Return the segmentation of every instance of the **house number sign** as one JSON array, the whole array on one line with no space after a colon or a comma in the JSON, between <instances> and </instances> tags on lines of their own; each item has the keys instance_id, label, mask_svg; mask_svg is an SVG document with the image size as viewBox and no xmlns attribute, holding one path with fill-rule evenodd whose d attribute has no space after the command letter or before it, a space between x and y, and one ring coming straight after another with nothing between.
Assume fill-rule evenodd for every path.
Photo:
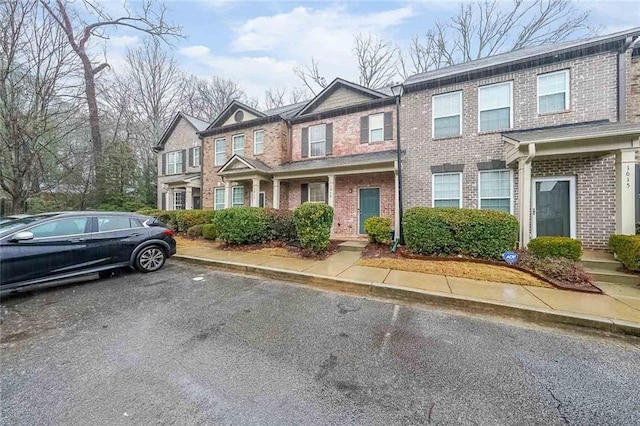
<instances>
[{"instance_id":1,"label":"house number sign","mask_svg":"<svg viewBox=\"0 0 640 426\"><path fill-rule=\"evenodd\" d=\"M626 188L630 188L631 187L630 178L631 173L630 172L630 166L631 165L627 164L626 173Z\"/></svg>"}]
</instances>

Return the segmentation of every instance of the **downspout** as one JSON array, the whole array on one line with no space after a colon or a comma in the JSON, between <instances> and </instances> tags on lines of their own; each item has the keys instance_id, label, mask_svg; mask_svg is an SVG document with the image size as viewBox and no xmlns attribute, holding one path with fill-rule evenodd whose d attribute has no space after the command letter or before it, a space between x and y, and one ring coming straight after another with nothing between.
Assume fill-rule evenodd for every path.
<instances>
[{"instance_id":1,"label":"downspout","mask_svg":"<svg viewBox=\"0 0 640 426\"><path fill-rule=\"evenodd\" d=\"M521 248L526 248L528 244L531 234L531 219L536 213L532 208L531 204L533 196L532 189L532 181L531 164L536 156L536 148L535 143L528 144L528 154L524 159L519 161L518 167L519 175L519 185L521 190L519 195L520 199L520 207L519 211L520 221L520 244Z\"/></svg>"}]
</instances>

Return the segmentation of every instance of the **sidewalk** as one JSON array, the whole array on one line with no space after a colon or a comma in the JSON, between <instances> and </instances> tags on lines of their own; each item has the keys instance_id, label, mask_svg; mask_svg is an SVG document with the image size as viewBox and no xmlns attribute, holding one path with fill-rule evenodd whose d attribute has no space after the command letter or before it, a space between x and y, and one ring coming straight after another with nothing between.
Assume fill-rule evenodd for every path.
<instances>
[{"instance_id":1,"label":"sidewalk","mask_svg":"<svg viewBox=\"0 0 640 426\"><path fill-rule=\"evenodd\" d=\"M323 261L256 254L237 251L221 250L196 243L188 246L178 245L177 259L208 264L212 266L298 282L352 292L367 293L376 296L481 309L501 314L523 317L539 321L577 325L640 336L640 289L634 286L609 283L597 283L605 294L590 294L556 289L509 284L438 275L402 271L356 265L361 253L348 251L335 253Z\"/></svg>"}]
</instances>

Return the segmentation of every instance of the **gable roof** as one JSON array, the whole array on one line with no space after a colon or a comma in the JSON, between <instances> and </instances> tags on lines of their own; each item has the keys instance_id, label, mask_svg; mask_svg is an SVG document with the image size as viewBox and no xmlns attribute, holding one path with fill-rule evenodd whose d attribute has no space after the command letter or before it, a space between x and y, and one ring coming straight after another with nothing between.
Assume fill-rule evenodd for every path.
<instances>
[{"instance_id":1,"label":"gable roof","mask_svg":"<svg viewBox=\"0 0 640 426\"><path fill-rule=\"evenodd\" d=\"M232 164L240 162L247 166L247 168L251 170L255 170L263 172L268 172L272 169L262 162L256 159L253 159L238 155L239 154L235 154L218 170L218 174L219 174L234 170L228 170ZM245 171L244 169L239 171Z\"/></svg>"},{"instance_id":2,"label":"gable roof","mask_svg":"<svg viewBox=\"0 0 640 426\"><path fill-rule=\"evenodd\" d=\"M522 66L528 63L538 61L545 64L544 58L553 62L561 56L572 53L575 55L580 56L624 45L628 38L640 37L640 27L607 35L555 44L549 44L525 48L458 64L414 75L406 79L404 83L405 87L424 85L429 82L438 80L465 76L465 80L472 79L474 75L481 74L483 70L498 68L516 70L514 66L518 64Z\"/></svg>"},{"instance_id":3,"label":"gable roof","mask_svg":"<svg viewBox=\"0 0 640 426\"><path fill-rule=\"evenodd\" d=\"M177 126L180 120L183 119L197 132L204 130L208 127L208 123L205 121L182 112L178 111L172 120L169 125L165 130L155 146L152 148L156 151L162 151L167 140L171 135Z\"/></svg>"},{"instance_id":4,"label":"gable roof","mask_svg":"<svg viewBox=\"0 0 640 426\"><path fill-rule=\"evenodd\" d=\"M237 100L232 100L229 104L214 120L207 128L201 130L206 130L223 125L226 120L234 113L239 109L245 110L258 117L267 117L264 113L253 108Z\"/></svg>"},{"instance_id":5,"label":"gable roof","mask_svg":"<svg viewBox=\"0 0 640 426\"><path fill-rule=\"evenodd\" d=\"M336 78L317 95L306 103L306 105L299 110L295 115L297 117L305 114L311 111L318 106L339 88L345 88L362 94L372 99L379 99L389 97L386 94L379 91L367 88L358 84L353 83L340 78Z\"/></svg>"}]
</instances>

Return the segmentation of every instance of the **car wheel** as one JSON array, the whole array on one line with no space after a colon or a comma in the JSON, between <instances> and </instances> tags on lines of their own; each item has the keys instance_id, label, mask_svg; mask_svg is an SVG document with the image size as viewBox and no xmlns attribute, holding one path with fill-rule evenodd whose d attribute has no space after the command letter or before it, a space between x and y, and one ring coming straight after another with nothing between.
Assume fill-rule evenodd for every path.
<instances>
[{"instance_id":1,"label":"car wheel","mask_svg":"<svg viewBox=\"0 0 640 426\"><path fill-rule=\"evenodd\" d=\"M137 254L135 262L135 266L139 271L144 273L151 272L155 271L161 268L164 264L166 260L166 256L164 250L157 246L150 246L144 248Z\"/></svg>"}]
</instances>

